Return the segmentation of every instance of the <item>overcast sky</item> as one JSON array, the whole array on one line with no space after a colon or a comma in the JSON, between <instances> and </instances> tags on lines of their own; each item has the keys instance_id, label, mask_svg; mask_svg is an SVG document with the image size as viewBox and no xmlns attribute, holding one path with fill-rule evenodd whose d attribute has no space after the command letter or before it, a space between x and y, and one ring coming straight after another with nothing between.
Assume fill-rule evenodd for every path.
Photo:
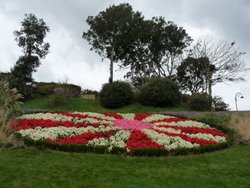
<instances>
[{"instance_id":1,"label":"overcast sky","mask_svg":"<svg viewBox=\"0 0 250 188\"><path fill-rule=\"evenodd\" d=\"M168 21L172 21L185 29L190 36L194 39L207 35L224 40L235 41L240 50L247 53L242 59L246 62L247 67L250 67L250 0L244 0L153 0L129 0L125 1L117 0L0 0L0 72L7 72L13 66L18 58L23 53L14 40L13 31L21 28L20 22L24 19L24 13L33 13L39 18L43 18L51 30L46 37L45 42L49 42L51 46L50 51L34 75L35 81L55 82L68 80L68 82L79 85L84 89L91 89L100 90L102 84L108 81L109 73L109 65L108 61L102 61L100 57L93 51L89 51L90 47L87 42L82 37L83 31L87 31L89 27L86 23L87 16L94 16L105 9L110 5L122 3L130 3L135 11L140 11L145 17L149 19L154 16L163 16ZM250 110L250 71L246 75L246 82L239 83L235 84L231 83L217 85L213 87L213 95L218 95L222 97L226 103L229 103L231 110L235 110L235 93L240 92L244 95L245 99L238 99L238 106L239 110ZM114 80L123 79L124 72L116 71L114 74Z\"/></svg>"}]
</instances>

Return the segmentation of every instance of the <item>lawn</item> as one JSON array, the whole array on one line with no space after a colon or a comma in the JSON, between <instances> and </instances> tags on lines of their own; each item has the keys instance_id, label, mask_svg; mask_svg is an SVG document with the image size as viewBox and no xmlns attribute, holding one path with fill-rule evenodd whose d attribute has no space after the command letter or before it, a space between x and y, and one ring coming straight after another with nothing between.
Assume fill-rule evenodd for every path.
<instances>
[{"instance_id":1,"label":"lawn","mask_svg":"<svg viewBox=\"0 0 250 188\"><path fill-rule=\"evenodd\" d=\"M72 153L48 150L40 150L32 147L15 149L8 149L0 148L0 188L17 187L116 187L150 187L246 187L250 187L250 145L239 144L223 150L197 155L173 156L155 158L151 157L137 157L84 153ZM38 109L62 111L77 111L110 112L121 112L125 113L132 112L152 112L181 111L189 111L188 107L184 106L169 109L163 108L146 107L138 104L133 104L126 107L114 110L110 110L101 107L98 100L93 101L76 98L70 99L65 105L54 108L48 108L47 103L47 98L38 98L27 102L22 105L22 109ZM241 122L243 118L236 117L230 122L233 124ZM249 128L247 121L243 124Z\"/></svg>"},{"instance_id":2,"label":"lawn","mask_svg":"<svg viewBox=\"0 0 250 188\"><path fill-rule=\"evenodd\" d=\"M111 109L105 108L101 106L99 100L89 100L78 98L72 98L67 101L64 105L52 108L48 107L48 98L46 97L39 97L32 100L28 101L21 105L22 110L23 109L38 109L54 111L63 111L72 112L76 111L87 112L100 112L98 113L107 112L114 112L129 113L142 112L140 113L157 112L162 112L171 111L175 112L182 111L187 111L189 110L188 106L184 105L180 105L172 108L169 108L145 106L142 105L137 103L133 104L120 108L115 109Z\"/></svg>"},{"instance_id":3,"label":"lawn","mask_svg":"<svg viewBox=\"0 0 250 188\"><path fill-rule=\"evenodd\" d=\"M21 187L146 187L234 187L250 187L250 145L238 145L228 149L201 155L197 155L153 158L141 158L121 156L84 153L86 154L61 152L46 150L40 150L32 148L22 149L1 149L0 152L0 187L8 188Z\"/></svg>"}]
</instances>

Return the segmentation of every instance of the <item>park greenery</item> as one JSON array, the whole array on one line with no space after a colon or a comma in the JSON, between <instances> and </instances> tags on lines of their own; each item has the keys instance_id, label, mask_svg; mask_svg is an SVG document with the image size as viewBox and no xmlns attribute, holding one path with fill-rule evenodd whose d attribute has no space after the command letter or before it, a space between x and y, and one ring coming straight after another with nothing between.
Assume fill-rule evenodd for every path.
<instances>
[{"instance_id":1,"label":"park greenery","mask_svg":"<svg viewBox=\"0 0 250 188\"><path fill-rule=\"evenodd\" d=\"M102 59L108 58L110 62L110 75L108 83L104 83L101 91L84 90L79 86L65 82L54 83L37 82L31 77L49 52L50 44L43 41L50 29L42 18L38 18L33 14L26 14L20 29L14 31L15 40L24 51L9 72L0 74L0 181L2 187L80 187L84 186L91 187L150 187L164 187L168 186L181 187L185 186L190 187L249 187L249 168L250 160L248 142L250 138L247 125L249 121L249 113L243 114L225 114L201 112L202 111L228 111L228 106L220 96L212 96L212 87L219 83L239 81L244 80L245 65L241 58L245 54L236 48L236 43L223 40L218 40L205 37L194 42L184 28L163 17L154 17L150 19L145 19L142 13L133 10L132 6L126 3L112 5L95 16L89 16L86 21L90 28L84 31L82 36L90 45L92 50L98 53ZM10 122L22 113L45 112L74 112L121 113L133 114L140 113L167 114L171 112L176 113L179 118L183 117L202 122L220 130L227 135L227 142L215 147L208 147L195 150L178 150L168 153L169 157L135 157L123 155L117 151L120 156L59 152L46 149L42 142L24 139L25 144L38 146L39 150L31 147L27 148L7 149L8 145L1 144L1 132L7 135L11 134ZM46 144L59 150L85 152L93 151L99 153L99 149L73 146ZM129 70L124 76L128 81L113 81L113 68L115 62L120 68ZM152 156L166 155L166 151L159 151L137 150L132 155ZM82 99L84 94L96 96L94 100ZM227 149L210 153L206 152L224 148L231 146ZM237 134L227 127L235 128ZM186 154L186 156L172 156L170 155ZM198 156L189 154L203 153ZM191 111L199 111L193 115ZM243 143L238 145L234 143Z\"/></svg>"},{"instance_id":2,"label":"park greenery","mask_svg":"<svg viewBox=\"0 0 250 188\"><path fill-rule=\"evenodd\" d=\"M127 106L134 108L140 107L141 111L146 111L141 108L150 109L158 108L162 111L168 108L179 109L179 106L189 110L206 111L215 110L219 111L228 110L228 106L220 96L212 96L212 87L218 83L230 81L239 81L244 80L242 74L246 71L244 62L240 59L245 53L238 51L235 46L235 42L203 38L192 44L193 41L184 28L177 25L173 21L168 21L163 17L154 17L150 19L145 19L142 13L133 10L132 6L127 3L109 6L106 10L102 11L95 16L89 16L86 21L90 28L83 32L82 38L86 40L91 45L91 49L98 53L102 58L108 58L110 61L110 75L109 82L104 84L100 92L86 89L83 92L80 86L67 83L43 83L36 82L32 77L32 73L35 72L41 63L41 59L45 58L49 51L50 44L44 41L46 34L50 31L49 27L42 18L38 18L33 14L26 14L19 30L14 30L14 36L18 46L22 48L23 54L18 59L13 68L8 73L0 73L1 86L1 100L6 112L6 106L8 106L7 120L16 110L16 105L15 101L27 101L33 98L41 99L46 98L47 101L43 109L51 109L60 108L68 103L68 101L81 100L80 96L85 93L93 93L99 106L94 109L99 112L98 108L107 110L120 109ZM124 76L129 81L113 81L113 63L117 63L121 69L127 68L128 72ZM22 95L21 99L18 93Z\"/></svg>"}]
</instances>

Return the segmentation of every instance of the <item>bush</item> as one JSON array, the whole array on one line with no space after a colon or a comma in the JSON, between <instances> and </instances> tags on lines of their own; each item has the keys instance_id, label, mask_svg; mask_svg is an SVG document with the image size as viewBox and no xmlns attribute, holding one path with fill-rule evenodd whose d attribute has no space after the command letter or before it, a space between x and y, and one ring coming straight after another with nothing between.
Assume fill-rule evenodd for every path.
<instances>
[{"instance_id":1,"label":"bush","mask_svg":"<svg viewBox=\"0 0 250 188\"><path fill-rule=\"evenodd\" d=\"M182 103L190 105L191 99L192 96L188 94L181 94L181 103Z\"/></svg>"},{"instance_id":2,"label":"bush","mask_svg":"<svg viewBox=\"0 0 250 188\"><path fill-rule=\"evenodd\" d=\"M208 95L204 94L200 94L196 95L193 95L191 98L190 103L190 107L192 110L203 111L209 110Z\"/></svg>"},{"instance_id":3,"label":"bush","mask_svg":"<svg viewBox=\"0 0 250 188\"><path fill-rule=\"evenodd\" d=\"M116 108L124 106L129 104L132 103L134 94L133 93L132 89L129 83L124 82L120 81L116 81L110 84L104 84L101 90L100 94L100 98L101 104L105 107L112 108Z\"/></svg>"},{"instance_id":4,"label":"bush","mask_svg":"<svg viewBox=\"0 0 250 188\"><path fill-rule=\"evenodd\" d=\"M215 109L215 111L228 111L229 109L229 105L224 102L222 98L223 97L216 96L213 98L213 102Z\"/></svg>"},{"instance_id":5,"label":"bush","mask_svg":"<svg viewBox=\"0 0 250 188\"><path fill-rule=\"evenodd\" d=\"M7 81L0 80L0 129L7 133L9 132L9 130L7 126L8 125L8 121L12 118L15 117L16 114L19 113L20 109L18 100L22 98L22 96L18 93L16 89L11 89Z\"/></svg>"},{"instance_id":6,"label":"bush","mask_svg":"<svg viewBox=\"0 0 250 188\"><path fill-rule=\"evenodd\" d=\"M181 98L181 94L180 94L178 85L174 82L173 81L166 78L160 78L156 77L158 78L153 78L148 82L142 85L140 89L139 101L144 105L155 106L174 106L174 105L179 103Z\"/></svg>"},{"instance_id":7,"label":"bush","mask_svg":"<svg viewBox=\"0 0 250 188\"><path fill-rule=\"evenodd\" d=\"M68 96L62 93L55 93L50 96L49 97L48 102L48 106L54 108L52 107L57 107L62 105L65 104L66 100L67 102Z\"/></svg>"}]
</instances>

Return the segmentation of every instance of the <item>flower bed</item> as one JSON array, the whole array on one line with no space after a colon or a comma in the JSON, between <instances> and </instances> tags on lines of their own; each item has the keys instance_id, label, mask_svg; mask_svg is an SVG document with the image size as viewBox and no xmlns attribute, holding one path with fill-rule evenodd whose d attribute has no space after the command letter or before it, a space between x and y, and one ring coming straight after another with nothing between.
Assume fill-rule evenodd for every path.
<instances>
[{"instance_id":1,"label":"flower bed","mask_svg":"<svg viewBox=\"0 0 250 188\"><path fill-rule=\"evenodd\" d=\"M213 128L206 124L184 118L157 114L130 114L108 113L103 114L87 112L83 113L77 112L72 113L62 112L57 112L53 113L41 113L24 115L17 119L12 125L12 129L23 138L26 143L36 145L48 146L57 149L71 151L86 152L91 151L105 153L124 153L134 155L158 155L175 154L191 152L195 153L208 151L226 147L228 144L228 135L218 129Z\"/></svg>"}]
</instances>

